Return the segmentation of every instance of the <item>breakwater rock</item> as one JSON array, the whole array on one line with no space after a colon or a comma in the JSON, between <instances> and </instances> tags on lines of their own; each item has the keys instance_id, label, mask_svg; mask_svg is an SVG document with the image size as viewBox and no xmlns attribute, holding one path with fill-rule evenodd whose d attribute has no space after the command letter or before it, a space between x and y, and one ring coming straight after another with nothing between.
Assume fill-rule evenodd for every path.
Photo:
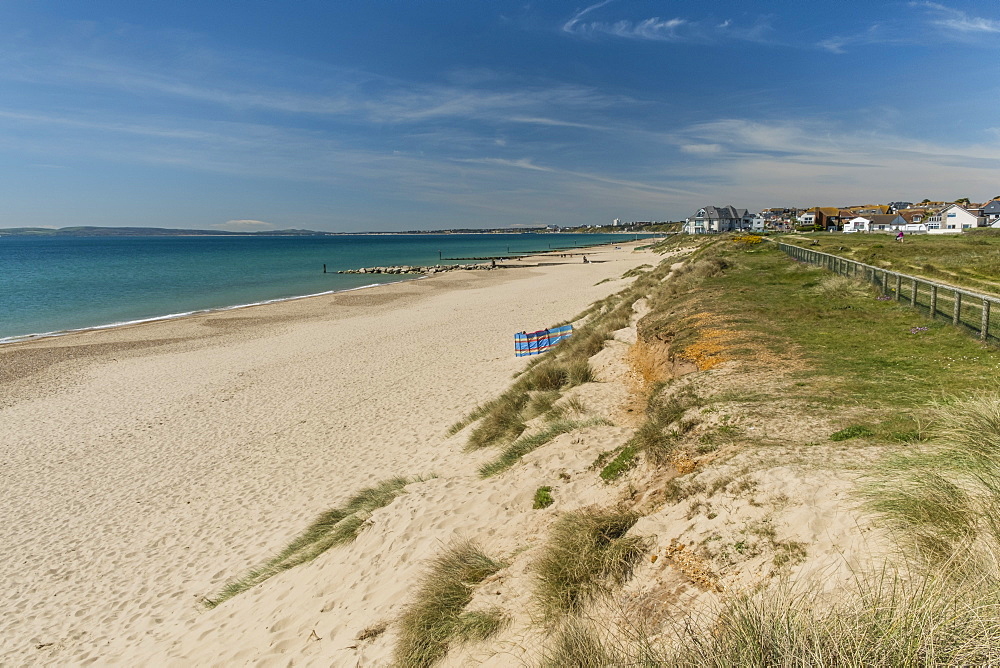
<instances>
[{"instance_id":1,"label":"breakwater rock","mask_svg":"<svg viewBox=\"0 0 1000 668\"><path fill-rule=\"evenodd\" d=\"M341 270L336 273L343 274L432 274L460 270L490 270L500 268L500 265L487 263L481 264L436 265L432 266L387 266L365 267L359 269Z\"/></svg>"}]
</instances>

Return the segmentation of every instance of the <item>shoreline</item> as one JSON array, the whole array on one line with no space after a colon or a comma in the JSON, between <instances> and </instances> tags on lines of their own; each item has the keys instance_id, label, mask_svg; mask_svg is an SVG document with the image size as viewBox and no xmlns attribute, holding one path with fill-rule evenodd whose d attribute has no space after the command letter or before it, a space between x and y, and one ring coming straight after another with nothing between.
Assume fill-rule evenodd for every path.
<instances>
[{"instance_id":1,"label":"shoreline","mask_svg":"<svg viewBox=\"0 0 1000 668\"><path fill-rule=\"evenodd\" d=\"M201 309L153 316L145 318L92 325L82 327L0 337L0 348L8 345L42 340L76 334L127 327L162 321L174 320L189 317L268 305L272 304L350 292L380 287L401 282L426 279L430 275L421 275L338 290L331 290L314 293L269 299L253 302ZM513 258L509 262L521 262L531 258L544 257L567 249L541 251ZM581 249L600 248L606 246L620 245L619 241L587 246L573 247ZM636 244L649 239L631 242ZM519 268L515 265L504 268ZM388 277L393 274L383 274Z\"/></svg>"},{"instance_id":2,"label":"shoreline","mask_svg":"<svg viewBox=\"0 0 1000 668\"><path fill-rule=\"evenodd\" d=\"M28 342L84 333L179 319L188 317L218 313L298 300L331 295L384 286L394 283L427 278L426 276L420 276L381 283L376 283L339 290L333 290L310 294L279 298L221 307L201 309L138 319L70 329L5 337L0 337L0 346L11 344Z\"/></svg>"},{"instance_id":3,"label":"shoreline","mask_svg":"<svg viewBox=\"0 0 1000 668\"><path fill-rule=\"evenodd\" d=\"M224 649L187 633L208 614L198 601L279 549L316 515L381 479L400 476L474 474L476 464L444 430L473 407L501 392L528 360L514 357L512 333L572 318L592 303L630 283L621 274L654 258L647 252L634 253L630 244L594 250L594 262L527 262L521 271L446 273L429 280L405 280L366 289L33 340L0 347L0 405L6 426L0 442L5 462L0 477L10 500L0 510L0 572L8 587L0 618L0 663L15 665L102 663L121 656L146 664L172 651L187 655ZM310 571L306 569L255 589L212 612L252 622L256 597ZM415 552L404 556L399 568L416 569L425 555ZM315 610L309 601L278 613L277 618ZM313 596L310 585L298 585L292 599Z\"/></svg>"}]
</instances>

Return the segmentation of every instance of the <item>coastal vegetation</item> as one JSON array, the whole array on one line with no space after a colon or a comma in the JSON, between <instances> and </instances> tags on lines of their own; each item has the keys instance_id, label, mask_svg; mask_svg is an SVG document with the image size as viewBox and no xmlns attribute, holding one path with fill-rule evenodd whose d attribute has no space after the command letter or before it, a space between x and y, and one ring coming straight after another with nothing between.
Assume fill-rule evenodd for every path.
<instances>
[{"instance_id":1,"label":"coastal vegetation","mask_svg":"<svg viewBox=\"0 0 1000 668\"><path fill-rule=\"evenodd\" d=\"M643 420L625 444L602 454L595 463L596 475L608 485L626 485L626 500L613 511L586 509L560 515L534 561L536 599L549 628L542 665L947 665L996 662L1000 656L1000 589L995 584L1000 568L1000 535L995 518L1000 507L1000 398L975 393L991 384L1000 366L999 353L950 326L879 297L870 286L793 261L771 245L719 238L698 241L684 264L668 275L666 264L639 275L631 287L581 313L589 323L575 342L529 367L515 383L524 382L546 364L586 358L600 350L614 329L628 325L635 300L645 298L650 311L638 321L633 368L647 380ZM627 501L640 496L650 475L666 476L655 511L689 502L693 513L715 519L714 495L754 500L757 490L752 467L711 478L708 470L743 452L760 451L760 462L779 462L784 451L796 461L811 461L807 450L782 448L778 442L729 421L735 412L765 412L779 404L803 419L828 424L825 441L865 453L852 467L860 478L853 497L896 546L874 570L860 568L834 595L810 581L795 582L791 569L809 558L809 545L779 537L768 518L748 528L725 550L670 548L666 556L682 574L710 591L717 587L719 569L767 553L775 570L771 582L651 626L627 613L622 621L594 611L599 600L614 600L634 572L649 543L629 531L651 507ZM769 373L780 380L742 385L734 375L727 388L702 393L689 379L735 364L749 374ZM532 400L528 389L517 415L541 415L559 399L552 394L526 414L521 412ZM661 251L690 247L691 239L671 239L660 244Z\"/></svg>"},{"instance_id":2,"label":"coastal vegetation","mask_svg":"<svg viewBox=\"0 0 1000 668\"><path fill-rule=\"evenodd\" d=\"M387 505L404 492L404 487L415 480L401 477L395 477L359 491L343 505L323 512L297 537L276 555L237 579L226 584L218 594L204 600L205 606L212 608L282 572L314 559L332 547L349 543L355 540L363 528L365 522L372 512Z\"/></svg>"},{"instance_id":3,"label":"coastal vegetation","mask_svg":"<svg viewBox=\"0 0 1000 668\"><path fill-rule=\"evenodd\" d=\"M543 509L549 507L554 503L554 499L551 493L552 491L552 486L541 486L536 491L533 500L533 509Z\"/></svg>"},{"instance_id":4,"label":"coastal vegetation","mask_svg":"<svg viewBox=\"0 0 1000 668\"><path fill-rule=\"evenodd\" d=\"M639 537L625 535L640 516L631 510L614 509L608 510L586 509L563 514L550 529L549 537L534 565L537 576L536 596L547 619L553 621L567 614L579 612L586 603L595 596L621 584L629 578L635 565L646 549L646 541Z\"/></svg>"},{"instance_id":5,"label":"coastal vegetation","mask_svg":"<svg viewBox=\"0 0 1000 668\"><path fill-rule=\"evenodd\" d=\"M477 544L465 540L449 547L431 562L417 588L412 601L404 610L398 621L399 633L394 659L397 666L414 667L430 666L444 656L452 643L487 639L508 624L509 617L499 609L464 611L472 598L474 587L505 565L487 556Z\"/></svg>"},{"instance_id":6,"label":"coastal vegetation","mask_svg":"<svg viewBox=\"0 0 1000 668\"><path fill-rule=\"evenodd\" d=\"M593 418L588 420L558 420L547 424L543 430L532 435L520 438L506 446L498 457L482 466L479 471L481 477L489 477L505 471L516 463L526 454L544 445L560 435L591 426L611 423L601 418Z\"/></svg>"}]
</instances>

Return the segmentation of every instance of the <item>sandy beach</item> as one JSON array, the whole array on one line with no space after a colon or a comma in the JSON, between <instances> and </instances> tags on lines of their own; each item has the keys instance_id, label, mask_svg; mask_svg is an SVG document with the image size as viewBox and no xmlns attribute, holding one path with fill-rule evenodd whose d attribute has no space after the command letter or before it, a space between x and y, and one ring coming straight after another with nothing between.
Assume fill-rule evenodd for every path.
<instances>
[{"instance_id":1,"label":"sandy beach","mask_svg":"<svg viewBox=\"0 0 1000 668\"><path fill-rule=\"evenodd\" d=\"M459 272L353 292L10 345L0 348L0 447L4 496L0 522L4 593L0 626L0 665L156 665L377 664L388 657L345 648L365 623L398 607L408 578L445 535L456 534L508 503L494 490L467 501L482 508L449 525L446 517L417 518L418 495L404 495L394 505L395 532L364 532L356 544L281 575L209 612L201 603L228 581L280 549L314 517L364 487L392 476L439 476L422 486L422 494L453 499L482 460L462 453L462 439L445 437L448 426L477 404L498 394L527 360L513 357L512 333L561 323L627 283L622 272L658 258L631 250L635 243L588 252L590 265L573 258L535 258L534 266L488 272ZM401 544L378 544L389 534ZM310 624L316 640L301 634Z\"/></svg>"}]
</instances>

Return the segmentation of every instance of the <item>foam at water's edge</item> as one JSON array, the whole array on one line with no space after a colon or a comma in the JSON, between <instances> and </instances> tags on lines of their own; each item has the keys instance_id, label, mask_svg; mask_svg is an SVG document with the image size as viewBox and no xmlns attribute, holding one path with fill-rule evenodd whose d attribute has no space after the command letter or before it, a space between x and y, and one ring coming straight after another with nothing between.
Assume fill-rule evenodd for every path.
<instances>
[{"instance_id":1,"label":"foam at water's edge","mask_svg":"<svg viewBox=\"0 0 1000 668\"><path fill-rule=\"evenodd\" d=\"M314 297L347 292L386 285L407 280L419 280L427 276L417 277L383 283L374 283L341 290L333 290L310 294L279 298L243 304L215 308L195 310L147 318L117 322L94 326L71 329L21 335L0 338L0 345L61 336L77 333L101 330L159 321L175 319L200 314L220 312Z\"/></svg>"}]
</instances>

